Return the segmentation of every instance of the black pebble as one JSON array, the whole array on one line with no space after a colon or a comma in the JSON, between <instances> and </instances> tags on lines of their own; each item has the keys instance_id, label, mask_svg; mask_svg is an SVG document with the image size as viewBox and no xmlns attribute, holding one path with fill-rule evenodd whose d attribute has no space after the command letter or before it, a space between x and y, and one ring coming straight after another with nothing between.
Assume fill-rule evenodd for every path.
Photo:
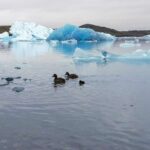
<instances>
[{"instance_id":1,"label":"black pebble","mask_svg":"<svg viewBox=\"0 0 150 150\"><path fill-rule=\"evenodd\" d=\"M15 69L20 70L22 68L20 67L15 67Z\"/></svg>"}]
</instances>

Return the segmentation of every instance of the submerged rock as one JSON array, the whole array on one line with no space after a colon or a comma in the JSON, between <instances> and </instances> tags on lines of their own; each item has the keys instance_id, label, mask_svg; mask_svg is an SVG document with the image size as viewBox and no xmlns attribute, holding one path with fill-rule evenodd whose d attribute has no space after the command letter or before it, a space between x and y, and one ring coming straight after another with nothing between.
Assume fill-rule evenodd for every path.
<instances>
[{"instance_id":1,"label":"submerged rock","mask_svg":"<svg viewBox=\"0 0 150 150\"><path fill-rule=\"evenodd\" d=\"M1 78L1 80L5 80L9 83L14 81L14 79L21 79L23 77L19 76L16 76L18 77L11 77Z\"/></svg>"},{"instance_id":2,"label":"submerged rock","mask_svg":"<svg viewBox=\"0 0 150 150\"><path fill-rule=\"evenodd\" d=\"M19 76L17 77L13 78L15 79L21 79L23 77Z\"/></svg>"},{"instance_id":3,"label":"submerged rock","mask_svg":"<svg viewBox=\"0 0 150 150\"><path fill-rule=\"evenodd\" d=\"M17 70L20 70L22 68L20 67L13 67Z\"/></svg>"},{"instance_id":4,"label":"submerged rock","mask_svg":"<svg viewBox=\"0 0 150 150\"><path fill-rule=\"evenodd\" d=\"M17 92L21 92L26 88L22 87L14 87L12 90L12 91Z\"/></svg>"},{"instance_id":5,"label":"submerged rock","mask_svg":"<svg viewBox=\"0 0 150 150\"><path fill-rule=\"evenodd\" d=\"M26 83L26 81L30 81L30 83L32 79L23 78L25 79L23 79Z\"/></svg>"},{"instance_id":6,"label":"submerged rock","mask_svg":"<svg viewBox=\"0 0 150 150\"><path fill-rule=\"evenodd\" d=\"M4 78L0 78L3 80L6 80L7 82L11 82L15 79L12 77L8 77Z\"/></svg>"}]
</instances>

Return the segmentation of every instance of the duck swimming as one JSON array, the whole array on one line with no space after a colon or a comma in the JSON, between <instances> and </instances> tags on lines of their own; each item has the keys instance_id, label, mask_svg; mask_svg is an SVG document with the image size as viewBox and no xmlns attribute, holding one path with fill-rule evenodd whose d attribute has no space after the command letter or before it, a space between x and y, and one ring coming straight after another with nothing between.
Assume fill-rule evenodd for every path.
<instances>
[{"instance_id":1,"label":"duck swimming","mask_svg":"<svg viewBox=\"0 0 150 150\"><path fill-rule=\"evenodd\" d=\"M60 77L57 77L57 74L53 74L52 78L53 76L54 78L54 84L65 84L65 79Z\"/></svg>"},{"instance_id":2,"label":"duck swimming","mask_svg":"<svg viewBox=\"0 0 150 150\"><path fill-rule=\"evenodd\" d=\"M79 85L81 86L85 84L85 81L79 80Z\"/></svg>"},{"instance_id":3,"label":"duck swimming","mask_svg":"<svg viewBox=\"0 0 150 150\"><path fill-rule=\"evenodd\" d=\"M77 79L78 77L78 75L74 74L69 74L71 73L67 72L65 74L68 79Z\"/></svg>"}]
</instances>

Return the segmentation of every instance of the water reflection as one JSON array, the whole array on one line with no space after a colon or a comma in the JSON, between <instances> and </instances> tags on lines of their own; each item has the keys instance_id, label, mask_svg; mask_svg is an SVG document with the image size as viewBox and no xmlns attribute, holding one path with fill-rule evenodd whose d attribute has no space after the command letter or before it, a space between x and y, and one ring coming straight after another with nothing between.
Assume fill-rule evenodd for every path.
<instances>
[{"instance_id":1,"label":"water reflection","mask_svg":"<svg viewBox=\"0 0 150 150\"><path fill-rule=\"evenodd\" d=\"M149 150L150 144L150 131L149 127L150 121L146 114L150 114L149 107L150 102L149 100L150 94L149 89L150 85L149 76L150 76L149 65L141 66L143 67L130 65L130 64L141 61L130 59L117 59L105 61L101 59L101 50L106 58L108 53L112 57L113 54L120 55L131 54L131 50L119 48L119 44L105 43L63 43L56 41L51 42L40 41L36 42L22 42L10 43L3 45L0 51L0 71L1 77L5 77L10 76L17 77L21 76L22 78L14 81L14 83L5 86L0 86L0 117L1 123L0 131L1 135L0 140L0 147L7 150L14 149L19 149L23 150L30 149L42 149L49 150L60 149L64 150L69 149L84 149L97 150L101 149L144 150ZM85 86L80 87L77 80L68 80L65 85L61 87L54 87L53 83L52 74L56 73L63 78L66 71L77 73L81 79L86 82ZM80 60L76 62L72 63L72 55L80 56L75 52L79 48L83 53L83 57L88 56L84 61ZM11 90L16 87L22 87L26 89L20 93L16 93ZM35 57L34 61L28 61L26 65L21 63L24 61L16 62L16 60L25 58L31 60ZM147 50L143 45L140 55L147 54ZM19 71L13 68L18 66L22 68ZM1 84L4 85L6 83L1 80ZM113 63L122 61L124 63ZM92 56L93 60L88 59ZM132 52L137 49L132 49ZM146 61L144 57L143 62ZM131 63L128 65L125 63Z\"/></svg>"},{"instance_id":2,"label":"water reflection","mask_svg":"<svg viewBox=\"0 0 150 150\"><path fill-rule=\"evenodd\" d=\"M54 55L54 58L57 54L61 54L64 59L66 56L72 59L73 56L73 61L76 65L82 63L88 63L95 62L99 64L106 64L118 61L120 62L127 63L135 64L144 63L149 63L149 52L147 53L144 51L148 51L149 47L150 47L150 43L145 43L143 40L142 42L138 41L138 42L144 50L134 55L133 51L137 51L136 47L132 48L121 49L120 44L124 43L126 41L116 41L115 43L111 42L94 42L96 41L90 42L65 42L53 41L49 42L45 41L27 42L19 42L9 43L3 42L0 43L0 47L1 51L8 52L8 50L10 51L12 56L16 58L17 60L26 59L30 59L38 57L44 55ZM109 59L105 59L101 54L102 51L106 51L109 55ZM76 52L80 49L80 53ZM147 55L147 57L144 56Z\"/></svg>"},{"instance_id":3,"label":"water reflection","mask_svg":"<svg viewBox=\"0 0 150 150\"><path fill-rule=\"evenodd\" d=\"M34 57L36 57L44 54L51 50L48 43L44 41L40 41L42 42L15 42L12 44L11 44L10 48L12 55L13 55L18 59L26 58L31 59Z\"/></svg>"},{"instance_id":4,"label":"water reflection","mask_svg":"<svg viewBox=\"0 0 150 150\"><path fill-rule=\"evenodd\" d=\"M49 42L45 41L27 42L23 42L19 41L21 42L5 43L0 43L0 49L3 50L10 50L15 57L20 59L23 58L27 58L31 59L32 57L36 57L47 53L50 51L52 51L56 53L60 53L66 56L66 55L72 57L72 56L77 48L79 48L85 51L100 50L109 50L113 43L111 42L81 42L75 43L65 42L53 41Z\"/></svg>"}]
</instances>

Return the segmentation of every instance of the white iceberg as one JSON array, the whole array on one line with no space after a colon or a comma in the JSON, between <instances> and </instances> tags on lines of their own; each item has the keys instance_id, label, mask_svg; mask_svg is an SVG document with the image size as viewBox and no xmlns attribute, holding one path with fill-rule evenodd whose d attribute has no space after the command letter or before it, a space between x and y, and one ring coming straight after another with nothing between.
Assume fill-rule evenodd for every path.
<instances>
[{"instance_id":1,"label":"white iceberg","mask_svg":"<svg viewBox=\"0 0 150 150\"><path fill-rule=\"evenodd\" d=\"M14 41L18 41L20 40L25 41L40 40L46 40L48 37L53 31L53 29L45 27L46 26L39 25L33 22L25 22L17 21L13 24L12 25L10 29L10 33L12 34L13 38L12 40Z\"/></svg>"},{"instance_id":2,"label":"white iceberg","mask_svg":"<svg viewBox=\"0 0 150 150\"><path fill-rule=\"evenodd\" d=\"M35 41L36 40L35 37L34 38L31 34L25 33L22 34L17 36L11 39L12 42L19 41Z\"/></svg>"}]
</instances>

